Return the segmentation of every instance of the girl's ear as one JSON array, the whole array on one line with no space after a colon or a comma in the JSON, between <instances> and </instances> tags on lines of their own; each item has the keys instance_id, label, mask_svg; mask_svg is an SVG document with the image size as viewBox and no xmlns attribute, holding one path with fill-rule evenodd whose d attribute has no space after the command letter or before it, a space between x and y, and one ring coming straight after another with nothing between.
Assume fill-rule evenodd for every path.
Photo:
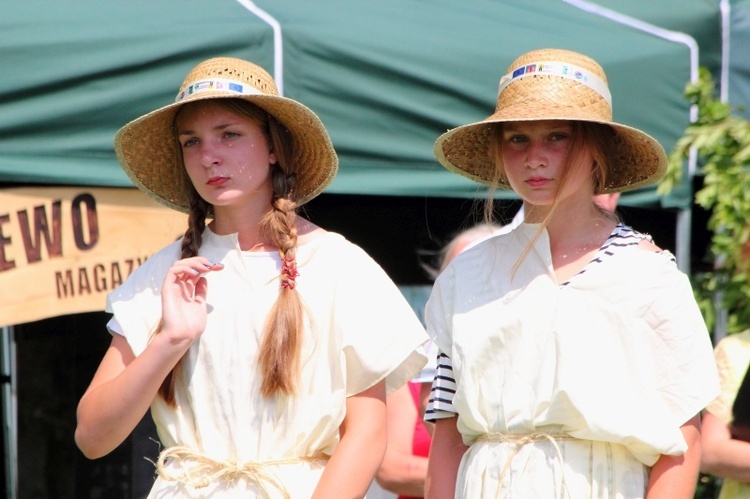
<instances>
[{"instance_id":1,"label":"girl's ear","mask_svg":"<svg viewBox=\"0 0 750 499\"><path fill-rule=\"evenodd\" d=\"M274 153L272 151L269 156L269 164L273 165L276 164L277 164L277 159Z\"/></svg>"}]
</instances>

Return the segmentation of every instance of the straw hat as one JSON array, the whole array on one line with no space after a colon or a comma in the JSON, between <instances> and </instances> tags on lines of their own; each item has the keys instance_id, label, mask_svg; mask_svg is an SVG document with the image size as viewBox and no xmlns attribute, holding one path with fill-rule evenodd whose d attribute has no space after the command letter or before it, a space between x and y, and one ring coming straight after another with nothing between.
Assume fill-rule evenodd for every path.
<instances>
[{"instance_id":1,"label":"straw hat","mask_svg":"<svg viewBox=\"0 0 750 499\"><path fill-rule=\"evenodd\" d=\"M338 159L327 131L318 116L310 109L294 100L279 96L274 80L263 68L241 59L222 57L205 60L191 70L181 86L174 103L160 108L132 121L119 130L115 138L115 152L124 170L137 187L168 207L188 213L187 186L190 182L181 163L173 127L174 117L179 108L186 103L209 99L226 98L239 98L255 104L276 118L293 136L292 172L297 176L295 189L298 203L303 204L318 195L331 183L338 169Z\"/></svg>"},{"instance_id":2,"label":"straw hat","mask_svg":"<svg viewBox=\"0 0 750 499\"><path fill-rule=\"evenodd\" d=\"M556 49L542 49L526 53L514 61L508 69L507 74L501 78L495 112L483 121L457 127L441 135L435 143L434 152L439 162L448 169L481 183L491 184L495 166L489 148L492 124L513 121L558 120L575 120L609 125L616 133L615 148L602 193L632 190L656 182L664 176L667 166L667 158L663 147L653 138L640 130L613 122L611 98L605 73L599 64L589 57L571 51ZM498 185L509 187L506 179Z\"/></svg>"}]
</instances>

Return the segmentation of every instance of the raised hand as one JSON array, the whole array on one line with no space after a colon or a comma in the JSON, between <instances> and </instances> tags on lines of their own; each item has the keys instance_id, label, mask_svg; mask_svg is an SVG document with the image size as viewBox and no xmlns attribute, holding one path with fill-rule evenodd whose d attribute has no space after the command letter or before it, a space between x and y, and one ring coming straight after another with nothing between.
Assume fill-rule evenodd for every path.
<instances>
[{"instance_id":1,"label":"raised hand","mask_svg":"<svg viewBox=\"0 0 750 499\"><path fill-rule=\"evenodd\" d=\"M169 269L165 277L161 293L163 319L160 334L167 336L172 342L181 342L186 341L190 344L202 334L206 325L207 310L206 299L207 284L204 275L209 272L223 269L223 264L211 262L204 257L198 256L179 260Z\"/></svg>"}]
</instances>

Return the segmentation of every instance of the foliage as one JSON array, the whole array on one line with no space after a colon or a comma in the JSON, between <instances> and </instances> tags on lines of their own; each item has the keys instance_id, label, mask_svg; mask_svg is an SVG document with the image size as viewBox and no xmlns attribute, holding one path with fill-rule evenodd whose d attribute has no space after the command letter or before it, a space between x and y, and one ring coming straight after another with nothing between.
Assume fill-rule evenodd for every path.
<instances>
[{"instance_id":1,"label":"foliage","mask_svg":"<svg viewBox=\"0 0 750 499\"><path fill-rule=\"evenodd\" d=\"M709 257L713 263L712 270L693 275L697 299L709 328L715 327L718 306L728 312L727 333L737 332L750 327L750 245L750 128L750 122L732 114L730 105L714 98L715 86L709 71L701 67L699 81L686 85L685 96L691 103L697 105L698 113L697 121L688 126L683 137L678 141L669 157L669 169L658 189L659 194L668 193L681 179L685 161L693 147L697 155L700 171L703 176L703 186L695 195L695 202L710 213L708 227L712 232Z\"/></svg>"},{"instance_id":2,"label":"foliage","mask_svg":"<svg viewBox=\"0 0 750 499\"><path fill-rule=\"evenodd\" d=\"M699 476L696 486L696 490L693 499L714 499L718 497L721 484L721 479L712 475L701 473Z\"/></svg>"}]
</instances>

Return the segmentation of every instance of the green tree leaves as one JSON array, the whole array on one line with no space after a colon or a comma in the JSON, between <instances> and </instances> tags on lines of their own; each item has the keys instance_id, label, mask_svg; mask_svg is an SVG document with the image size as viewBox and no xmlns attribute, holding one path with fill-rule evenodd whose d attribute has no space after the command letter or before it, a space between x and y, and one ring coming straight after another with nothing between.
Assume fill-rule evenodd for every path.
<instances>
[{"instance_id":1,"label":"green tree leaves","mask_svg":"<svg viewBox=\"0 0 750 499\"><path fill-rule=\"evenodd\" d=\"M670 155L668 172L658 187L659 194L666 194L681 180L686 167L685 160L694 148L697 157L700 172L703 176L703 186L695 195L695 202L710 212L708 227L713 233L708 258L713 264L712 271L694 274L693 281L697 299L709 328L713 328L716 323L717 307L724 308L728 313L727 333L738 332L750 326L750 122L732 114L730 105L715 99L715 86L709 71L701 67L699 81L686 85L685 97L698 108L698 119L688 127Z\"/></svg>"}]
</instances>

